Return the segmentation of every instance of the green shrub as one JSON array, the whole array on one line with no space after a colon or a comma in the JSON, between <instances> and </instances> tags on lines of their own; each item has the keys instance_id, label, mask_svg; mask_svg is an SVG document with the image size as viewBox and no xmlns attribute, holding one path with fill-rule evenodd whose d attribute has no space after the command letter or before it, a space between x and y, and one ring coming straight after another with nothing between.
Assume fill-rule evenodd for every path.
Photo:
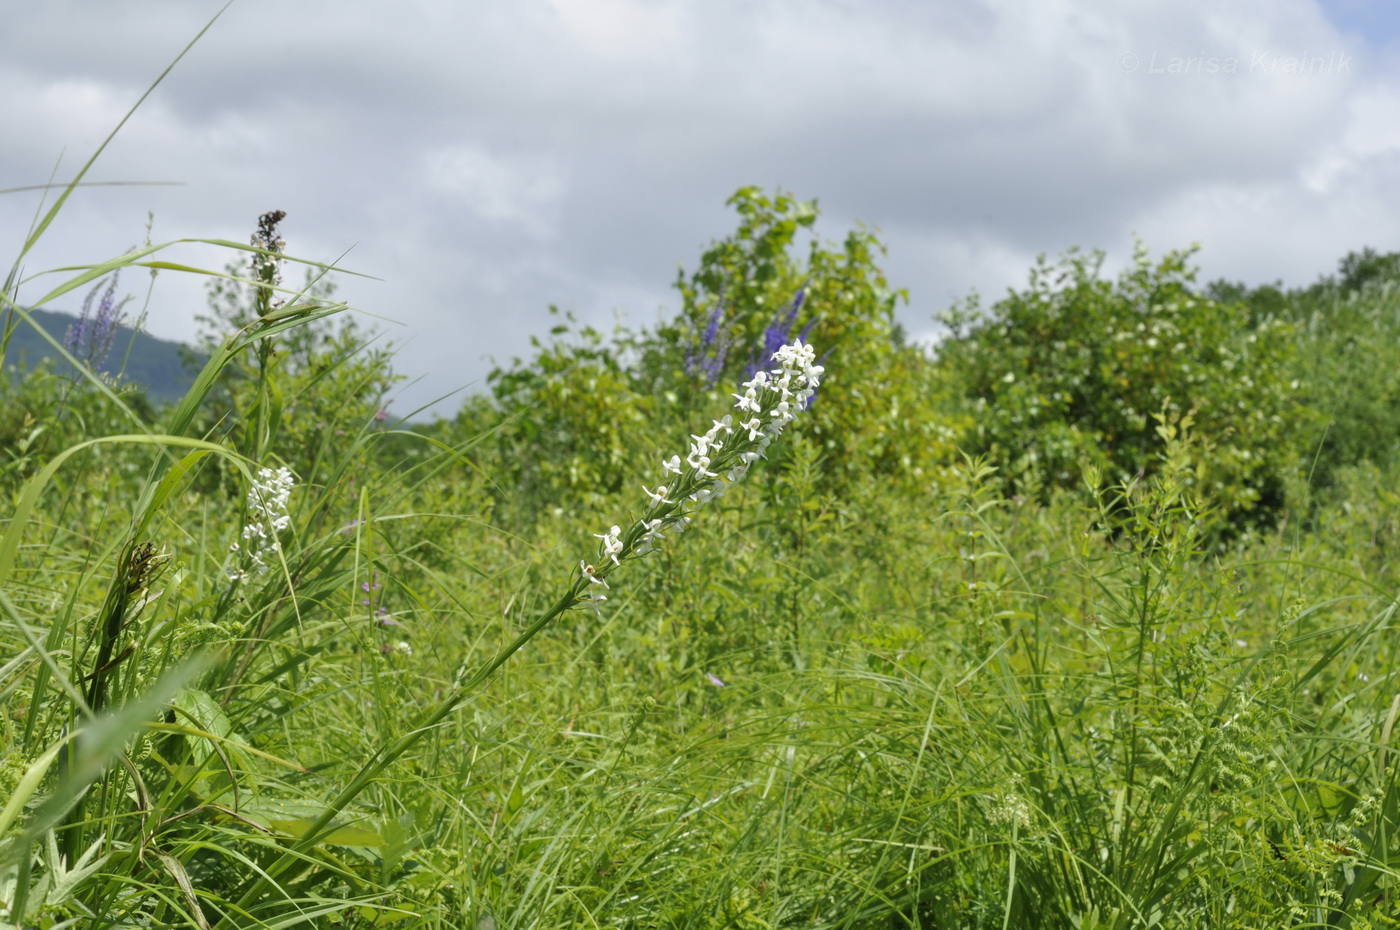
<instances>
[{"instance_id":1,"label":"green shrub","mask_svg":"<svg viewBox=\"0 0 1400 930\"><path fill-rule=\"evenodd\" d=\"M1339 261L1338 272L1308 287L1284 290L1280 285L1247 286L1225 282L1213 282L1207 293L1246 305L1253 318L1277 317L1293 322L1307 401L1319 415L1301 450L1309 458L1307 480L1316 487L1334 484L1339 469L1364 462L1387 463L1400 451L1400 390L1394 375L1400 364L1400 253L1379 254L1370 248L1349 253Z\"/></svg>"},{"instance_id":2,"label":"green shrub","mask_svg":"<svg viewBox=\"0 0 1400 930\"><path fill-rule=\"evenodd\" d=\"M1330 485L1340 467L1366 462L1389 463L1400 450L1400 388L1394 375L1400 365L1400 286L1389 284L1368 287L1333 299L1307 313L1298 323L1299 351L1308 372L1309 401L1321 415L1320 427L1313 435L1313 484Z\"/></svg>"},{"instance_id":3,"label":"green shrub","mask_svg":"<svg viewBox=\"0 0 1400 930\"><path fill-rule=\"evenodd\" d=\"M33 368L15 366L8 377L0 378L0 491L13 492L58 452L92 435L104 432L136 432L155 423L155 413L140 386L105 375L93 375L113 396L109 396L92 382L56 373L47 361ZM99 460L110 463L120 459L130 464L130 457L113 448L94 455ZM125 409L118 407L111 398L115 397Z\"/></svg>"},{"instance_id":4,"label":"green shrub","mask_svg":"<svg viewBox=\"0 0 1400 930\"><path fill-rule=\"evenodd\" d=\"M1172 252L1154 264L1140 245L1132 265L1114 281L1100 275L1103 254L1071 251L1053 266L1042 257L1031 273L1029 287L996 303L983 315L974 297L944 317L953 332L938 350L940 363L958 386L976 423L968 438L969 451L988 454L1017 491L1076 486L1089 465L1119 481L1154 472L1163 446L1152 419L1159 413L1173 418L1190 412L1205 443L1195 464L1195 490L1218 508L1227 521L1269 520L1283 507L1284 476L1294 465L1309 415L1304 406L1291 325L1273 318L1253 320L1244 306L1219 303L1197 292L1188 252Z\"/></svg>"},{"instance_id":5,"label":"green shrub","mask_svg":"<svg viewBox=\"0 0 1400 930\"><path fill-rule=\"evenodd\" d=\"M737 231L706 249L695 272L681 272L675 285L683 301L676 318L654 329L607 334L565 318L547 340L533 340L534 357L494 371L489 377L494 404L469 403L458 416L455 433L468 435L498 423L501 431L487 465L527 522L542 512L584 512L623 487L635 487L638 463L634 436L655 436L657 450L686 436L688 411L712 406L768 362L777 347L797 337L821 348L823 362L839 375L825 382L812 408L808 433L819 445L821 487L831 494L873 475L907 487L923 483L954 458L959 422L949 416L949 389L922 350L906 345L893 313L904 292L891 289L878 263L885 249L873 232L856 227L837 245L812 236L802 257L799 238L813 228L819 214L816 203L747 186L727 201L740 216Z\"/></svg>"},{"instance_id":6,"label":"green shrub","mask_svg":"<svg viewBox=\"0 0 1400 930\"><path fill-rule=\"evenodd\" d=\"M452 433L463 437L494 426L493 441L482 451L486 467L509 504L501 513L527 524L544 512L584 513L596 509L603 500L627 486L635 488L640 464L628 437L657 433L659 422L674 421L677 412L673 402L638 391L632 374L625 369L618 346L592 327L577 327L570 316L552 329L552 341L531 337L535 355L527 363L517 359L511 368L496 368L489 376L493 397L471 400L460 410Z\"/></svg>"},{"instance_id":7,"label":"green shrub","mask_svg":"<svg viewBox=\"0 0 1400 930\"><path fill-rule=\"evenodd\" d=\"M672 371L683 356L688 386L718 384L722 390L760 365L777 346L796 335L820 347L827 364L841 374L825 383L813 407L810 433L819 444L825 488L835 493L870 475L905 484L926 482L933 472L953 461L958 424L950 419L947 389L921 349L907 345L894 315L899 300L908 300L906 291L891 288L880 265L886 249L874 231L857 225L837 244L811 236L802 258L798 236L813 228L819 215L816 201L799 201L781 192L770 197L751 187L739 190L728 202L741 215L737 232L707 248L693 274L680 273L676 286L684 300L678 320L657 339L668 351Z\"/></svg>"}]
</instances>

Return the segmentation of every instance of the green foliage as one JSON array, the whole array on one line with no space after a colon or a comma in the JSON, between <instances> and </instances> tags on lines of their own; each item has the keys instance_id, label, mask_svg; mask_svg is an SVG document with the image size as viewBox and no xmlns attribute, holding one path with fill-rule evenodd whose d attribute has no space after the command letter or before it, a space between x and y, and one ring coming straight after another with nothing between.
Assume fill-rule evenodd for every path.
<instances>
[{"instance_id":1,"label":"green foliage","mask_svg":"<svg viewBox=\"0 0 1400 930\"><path fill-rule=\"evenodd\" d=\"M1324 288L1193 292L1182 254L1100 281L1095 260L1072 256L954 336L935 361L901 344L871 233L793 254L816 206L747 189L734 198L741 225L680 282L681 317L653 331L608 335L566 324L431 436L379 429L373 417L393 374L313 278L295 293L276 280L284 249L263 218L251 273L215 274L208 360L179 404L157 411L81 365L77 381L38 368L10 386L0 431L7 509L0 540L0 916L15 927L309 927L1040 928L1076 930L1395 926L1400 803L1395 747L1400 665L1393 628L1400 571L1400 467L1387 421L1393 287L1364 255ZM603 528L636 515L657 464L725 408L760 342L806 328L830 369L814 405L745 481L699 510L692 528L609 577L608 600L576 611ZM1220 525L1267 512L1270 481L1283 481L1311 519L1221 538ZM39 305L124 269L160 264L151 244L66 278ZM1321 440L1287 418L1292 376L1332 423ZM0 302L25 327L12 272ZM985 453L954 456L958 440Z\"/></svg>"},{"instance_id":2,"label":"green foliage","mask_svg":"<svg viewBox=\"0 0 1400 930\"><path fill-rule=\"evenodd\" d=\"M483 464L511 492L510 502L522 514L587 512L623 487L636 487L650 457L638 458L636 436L652 437L651 455L684 449L691 410L719 404L755 371L769 367L771 352L799 336L821 349L823 362L837 374L825 381L808 420L821 456L820 483L831 494L871 472L904 485L931 480L952 458L961 418L946 415L948 386L919 349L904 345L893 312L904 292L891 290L878 263L885 249L870 230L855 228L837 245L813 237L801 255L798 237L814 228L819 214L815 201L799 201L781 191L771 197L752 187L739 190L728 202L740 216L737 231L706 249L695 272L677 277L682 306L676 319L651 330L608 335L565 319L551 331L552 341L534 339L535 356L490 374L494 406L470 402L456 419L459 435L501 425L505 452Z\"/></svg>"},{"instance_id":3,"label":"green foliage","mask_svg":"<svg viewBox=\"0 0 1400 930\"><path fill-rule=\"evenodd\" d=\"M639 471L630 437L654 431L657 420L676 416L675 403L641 393L621 361L619 349L592 327L577 327L570 316L551 330L552 342L531 337L536 354L528 364L518 361L511 369L495 369L489 377L495 406L480 400L469 402L457 416L456 434L467 434L498 425L502 433L501 455L491 457L487 466L493 477L511 490L508 502L518 519L525 520L557 508L576 514L592 510L625 486L636 488Z\"/></svg>"},{"instance_id":4,"label":"green foliage","mask_svg":"<svg viewBox=\"0 0 1400 930\"><path fill-rule=\"evenodd\" d=\"M936 469L952 460L957 425L946 418L946 392L920 350L907 346L893 316L899 300L908 300L905 291L891 289L879 264L886 250L874 232L858 225L837 244L811 237L804 258L797 255L799 235L814 228L819 212L815 201L800 201L780 192L770 197L753 187L740 189L729 201L741 218L736 232L706 249L695 272L677 276L682 305L677 322L656 339L674 374L681 348L687 361L681 396L694 396L696 385L714 384L725 390L766 364L766 354L798 335L821 349L823 362L838 375L827 379L813 409L811 432L820 442L824 474L833 489L869 472L902 482L926 480Z\"/></svg>"},{"instance_id":5,"label":"green foliage","mask_svg":"<svg viewBox=\"0 0 1400 930\"><path fill-rule=\"evenodd\" d=\"M55 373L50 365L43 364L33 369L17 369L11 379L0 379L0 490L11 495L46 462L59 452L90 436L110 419L110 399L86 381ZM149 427L156 422L156 413L138 385L113 380L106 382L139 423ZM123 458L129 468L141 467L114 450L104 450L103 456Z\"/></svg>"},{"instance_id":6,"label":"green foliage","mask_svg":"<svg viewBox=\"0 0 1400 930\"><path fill-rule=\"evenodd\" d=\"M1389 462L1400 449L1400 388L1394 376L1400 356L1400 284L1392 283L1341 296L1313 309L1298 322L1300 353L1305 370L1309 372L1309 401L1322 415L1322 429L1315 431L1313 481L1319 484L1331 484L1338 469L1365 461Z\"/></svg>"},{"instance_id":7,"label":"green foliage","mask_svg":"<svg viewBox=\"0 0 1400 930\"><path fill-rule=\"evenodd\" d=\"M1336 286L1345 293L1360 291L1369 285L1400 280L1400 253L1379 253L1371 247L1366 247L1360 252L1350 252L1340 260Z\"/></svg>"},{"instance_id":8,"label":"green foliage","mask_svg":"<svg viewBox=\"0 0 1400 930\"><path fill-rule=\"evenodd\" d=\"M1292 326L1277 318L1252 319L1243 306L1220 303L1196 291L1188 252L1171 252L1154 264L1139 246L1132 266L1113 281L1099 275L1103 254L1067 253L1056 265L1040 259L1025 291L1011 293L983 314L974 299L945 317L953 333L938 347L940 364L954 378L976 424L968 439L969 450L990 455L1016 490L1076 487L1089 464L1120 480L1153 472L1164 446L1151 421L1156 414L1192 414L1203 441L1191 481L1228 523L1271 520L1282 510L1286 478L1309 434Z\"/></svg>"},{"instance_id":9,"label":"green foliage","mask_svg":"<svg viewBox=\"0 0 1400 930\"><path fill-rule=\"evenodd\" d=\"M378 345L347 313L336 316L322 316L284 333L276 340L249 341L220 373L220 380L205 407L201 429L206 435L220 436L254 460L264 461L275 448L278 459L307 481L327 481L346 470L333 449L385 420L386 393L402 378L392 372L390 348ZM253 244L270 246L268 255L253 253L251 272L240 262L229 263L223 276L211 276L207 283L209 313L195 317L201 326L198 350L188 357L194 365L214 351L230 332L249 331L258 319L281 307L286 295L291 295L312 314L332 307L335 286L324 270L309 269L299 292L280 289L280 242L273 222L269 232L277 242ZM236 487L238 478L224 474Z\"/></svg>"},{"instance_id":10,"label":"green foliage","mask_svg":"<svg viewBox=\"0 0 1400 930\"><path fill-rule=\"evenodd\" d=\"M1299 369L1307 374L1304 387L1305 401L1321 415L1307 435L1311 457L1307 478L1312 485L1330 485L1341 468L1366 462L1388 463L1400 449L1400 403L1394 373L1400 362L1400 253L1379 254L1370 249L1349 253L1340 260L1338 273L1305 288L1285 290L1274 284L1255 287L1217 282L1210 288L1248 307L1253 317L1270 316L1294 323Z\"/></svg>"}]
</instances>

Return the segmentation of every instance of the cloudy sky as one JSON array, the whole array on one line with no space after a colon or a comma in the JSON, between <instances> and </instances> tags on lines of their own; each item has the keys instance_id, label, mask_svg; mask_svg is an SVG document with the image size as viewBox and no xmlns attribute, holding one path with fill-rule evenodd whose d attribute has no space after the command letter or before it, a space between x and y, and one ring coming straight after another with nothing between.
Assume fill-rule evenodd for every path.
<instances>
[{"instance_id":1,"label":"cloudy sky","mask_svg":"<svg viewBox=\"0 0 1400 930\"><path fill-rule=\"evenodd\" d=\"M650 323L675 310L671 281L735 223L723 202L739 186L754 184L820 200L820 232L835 240L856 220L878 228L889 246L888 276L912 295L901 315L912 334L932 334L932 316L975 289L991 299L1022 283L1035 256L1077 245L1106 249L1114 266L1129 257L1135 233L1156 253L1198 242L1204 278L1303 284L1331 271L1350 248L1400 249L1400 6L1381 0L756 0L400 0L392 4L235 0L97 162L90 180L178 182L178 186L102 187L80 191L25 266L30 271L109 258L142 239L149 210L157 242L195 236L246 240L260 212L282 208L291 253L341 264L376 279L344 279L340 296L384 320L402 372L415 379L394 405L401 412L459 389L479 390L492 362L525 353L554 303L597 325ZM52 0L7 10L0 44L0 189L69 177L150 83L223 4L221 0ZM191 339L203 293L194 279L161 276L146 327L160 337ZM0 196L0 256L14 256L38 202L33 192ZM217 267L225 258L207 247L179 246L168 257Z\"/></svg>"}]
</instances>

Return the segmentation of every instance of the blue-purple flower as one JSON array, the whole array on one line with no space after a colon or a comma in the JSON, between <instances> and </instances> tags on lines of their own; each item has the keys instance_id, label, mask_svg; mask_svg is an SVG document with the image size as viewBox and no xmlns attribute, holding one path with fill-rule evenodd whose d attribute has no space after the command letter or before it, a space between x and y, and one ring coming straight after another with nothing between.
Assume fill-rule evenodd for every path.
<instances>
[{"instance_id":1,"label":"blue-purple flower","mask_svg":"<svg viewBox=\"0 0 1400 930\"><path fill-rule=\"evenodd\" d=\"M693 376L703 376L705 387L712 387L718 382L723 374L731 342L721 329L724 318L725 305L721 296L709 316L706 327L702 333L698 346L691 347L687 352L686 364L687 372Z\"/></svg>"},{"instance_id":2,"label":"blue-purple flower","mask_svg":"<svg viewBox=\"0 0 1400 930\"><path fill-rule=\"evenodd\" d=\"M110 351L118 327L123 320L122 303L116 302L115 293L119 274L114 272L107 282L106 287L94 314L92 306L94 300L103 285L102 281L97 282L84 300L82 311L78 321L68 328L65 338L65 348L90 368L97 369L102 365Z\"/></svg>"},{"instance_id":3,"label":"blue-purple flower","mask_svg":"<svg viewBox=\"0 0 1400 930\"><path fill-rule=\"evenodd\" d=\"M792 301L785 310L779 310L764 332L764 342L759 351L751 360L746 373L749 378L759 372L780 348L792 342L793 329L805 298L807 285L804 283L798 290ZM811 320L803 329L795 341L804 342L815 320Z\"/></svg>"}]
</instances>

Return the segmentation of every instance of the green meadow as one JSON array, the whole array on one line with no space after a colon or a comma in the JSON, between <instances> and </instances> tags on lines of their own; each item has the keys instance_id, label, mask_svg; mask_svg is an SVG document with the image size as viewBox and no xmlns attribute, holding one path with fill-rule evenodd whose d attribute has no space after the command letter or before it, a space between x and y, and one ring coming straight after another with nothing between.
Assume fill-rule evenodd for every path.
<instances>
[{"instance_id":1,"label":"green meadow","mask_svg":"<svg viewBox=\"0 0 1400 930\"><path fill-rule=\"evenodd\" d=\"M1396 595L1400 580L1400 256L1361 251L1309 288L1198 281L1191 252L1137 252L1121 271L1105 271L1102 254L1072 250L1029 269L1025 284L992 301L970 296L940 314L937 345L912 344L895 318L906 295L884 276L878 232L826 228L813 201L751 187L733 195L734 232L681 261L671 319L654 327L600 332L566 316L445 419L385 408L402 373L335 288L350 273L298 255L295 218L249 209L250 241L222 242L226 267L191 269L154 241L100 264L34 275L25 258L80 187L83 173L44 204L0 296L4 349L44 311L91 298L82 324L47 339L60 364L28 366L0 384L0 919L13 928L1065 928L1376 928L1400 925ZM202 273L210 297L187 394L166 403L111 368L123 284Z\"/></svg>"}]
</instances>

